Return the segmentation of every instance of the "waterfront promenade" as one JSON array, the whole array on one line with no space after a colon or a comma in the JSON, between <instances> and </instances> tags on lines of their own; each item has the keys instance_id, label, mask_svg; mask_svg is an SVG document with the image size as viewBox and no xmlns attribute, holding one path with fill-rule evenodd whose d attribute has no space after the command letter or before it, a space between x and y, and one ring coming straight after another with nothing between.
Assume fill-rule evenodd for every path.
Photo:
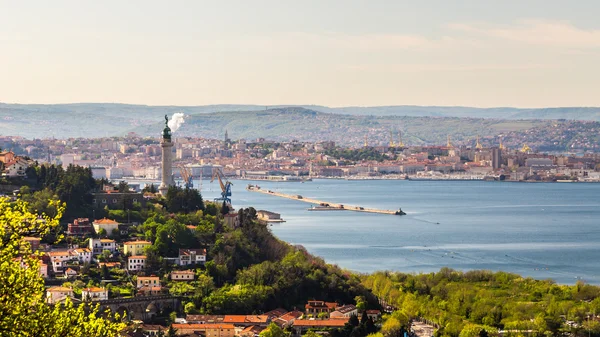
<instances>
[{"instance_id":1,"label":"waterfront promenade","mask_svg":"<svg viewBox=\"0 0 600 337\"><path fill-rule=\"evenodd\" d=\"M250 185L247 187L247 191L261 193L278 197L305 202L311 204L318 205L318 208L312 208L308 210L329 211L351 211L371 213L395 215L402 215L406 214L399 209L397 211L389 210L383 210L352 205L346 205L335 203L309 198L299 195L292 195L263 189L255 185Z\"/></svg>"}]
</instances>

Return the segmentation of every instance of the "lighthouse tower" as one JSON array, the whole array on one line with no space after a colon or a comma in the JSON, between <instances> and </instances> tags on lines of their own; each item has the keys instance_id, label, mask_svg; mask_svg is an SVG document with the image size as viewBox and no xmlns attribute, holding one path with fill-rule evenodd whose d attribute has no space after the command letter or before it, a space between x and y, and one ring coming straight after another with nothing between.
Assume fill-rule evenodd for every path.
<instances>
[{"instance_id":1,"label":"lighthouse tower","mask_svg":"<svg viewBox=\"0 0 600 337\"><path fill-rule=\"evenodd\" d=\"M172 173L172 149L173 145L171 137L171 130L168 125L168 118L165 114L165 127L162 134L162 138L160 143L162 150L162 174L161 183L159 187L159 191L161 195L165 196L169 188L169 186L173 186L174 184Z\"/></svg>"}]
</instances>

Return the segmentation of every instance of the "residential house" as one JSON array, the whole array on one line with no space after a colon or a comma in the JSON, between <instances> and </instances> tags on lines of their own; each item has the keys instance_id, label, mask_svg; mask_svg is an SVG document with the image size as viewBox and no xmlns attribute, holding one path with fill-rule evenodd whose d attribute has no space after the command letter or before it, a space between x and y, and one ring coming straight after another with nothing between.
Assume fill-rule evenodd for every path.
<instances>
[{"instance_id":1,"label":"residential house","mask_svg":"<svg viewBox=\"0 0 600 337\"><path fill-rule=\"evenodd\" d=\"M94 301L107 300L108 298L108 290L105 288L94 287L90 287L88 288L82 289L82 300Z\"/></svg>"},{"instance_id":2,"label":"residential house","mask_svg":"<svg viewBox=\"0 0 600 337\"><path fill-rule=\"evenodd\" d=\"M176 331L178 335L188 334L195 333L199 333L207 337L235 337L235 328L233 324L192 324L188 323L186 324L172 324L172 326Z\"/></svg>"},{"instance_id":3,"label":"residential house","mask_svg":"<svg viewBox=\"0 0 600 337\"><path fill-rule=\"evenodd\" d=\"M143 324L139 326L142 332L143 332L143 336L154 337L156 337L159 336L161 332L163 335L167 332L168 328L160 325Z\"/></svg>"},{"instance_id":4,"label":"residential house","mask_svg":"<svg viewBox=\"0 0 600 337\"><path fill-rule=\"evenodd\" d=\"M299 311L293 311L288 313L287 313L277 318L273 319L273 322L279 326L284 329L293 325L296 319L297 319L303 316L303 313Z\"/></svg>"},{"instance_id":5,"label":"residential house","mask_svg":"<svg viewBox=\"0 0 600 337\"><path fill-rule=\"evenodd\" d=\"M263 327L256 326L252 325L245 328L238 334L241 337L258 337L260 334L265 328Z\"/></svg>"},{"instance_id":6,"label":"residential house","mask_svg":"<svg viewBox=\"0 0 600 337\"><path fill-rule=\"evenodd\" d=\"M170 277L172 281L193 281L195 276L194 272L190 270L184 270L182 271L175 271L171 272Z\"/></svg>"},{"instance_id":7,"label":"residential house","mask_svg":"<svg viewBox=\"0 0 600 337\"><path fill-rule=\"evenodd\" d=\"M144 255L134 255L129 257L128 258L128 270L131 271L140 271L146 268L146 260L148 258Z\"/></svg>"},{"instance_id":8,"label":"residential house","mask_svg":"<svg viewBox=\"0 0 600 337\"><path fill-rule=\"evenodd\" d=\"M93 226L96 233L98 234L101 229L105 230L108 236L112 236L113 230L118 230L119 223L113 220L105 218L97 220L93 221Z\"/></svg>"},{"instance_id":9,"label":"residential house","mask_svg":"<svg viewBox=\"0 0 600 337\"><path fill-rule=\"evenodd\" d=\"M83 236L91 234L93 234L94 230L94 228L90 222L88 218L78 218L73 221L73 223L69 223L68 226L67 234L73 236Z\"/></svg>"},{"instance_id":10,"label":"residential house","mask_svg":"<svg viewBox=\"0 0 600 337\"><path fill-rule=\"evenodd\" d=\"M78 259L81 263L90 263L92 259L92 251L88 248L78 248L71 251L71 255Z\"/></svg>"},{"instance_id":11,"label":"residential house","mask_svg":"<svg viewBox=\"0 0 600 337\"><path fill-rule=\"evenodd\" d=\"M62 251L57 251L49 252L48 255L52 264L52 265L54 272L63 272L63 271L66 266L66 262L74 258L68 250L64 250Z\"/></svg>"},{"instance_id":12,"label":"residential house","mask_svg":"<svg viewBox=\"0 0 600 337\"><path fill-rule=\"evenodd\" d=\"M75 278L78 274L79 273L75 270L71 268L67 268L64 272L64 277L68 279L71 278Z\"/></svg>"},{"instance_id":13,"label":"residential house","mask_svg":"<svg viewBox=\"0 0 600 337\"><path fill-rule=\"evenodd\" d=\"M312 330L316 332L321 331L325 331L330 329L339 328L343 328L348 321L348 319L344 318L337 318L335 319L314 320L300 319L296 319L293 325L294 332L298 336L305 334L308 330Z\"/></svg>"},{"instance_id":14,"label":"residential house","mask_svg":"<svg viewBox=\"0 0 600 337\"><path fill-rule=\"evenodd\" d=\"M151 245L151 242L145 241L128 241L123 244L123 250L125 254L136 255L143 255L145 252L145 248Z\"/></svg>"},{"instance_id":15,"label":"residential house","mask_svg":"<svg viewBox=\"0 0 600 337\"><path fill-rule=\"evenodd\" d=\"M11 177L26 177L25 171L29 165L28 161L20 157L16 157L13 161L8 162L4 164L4 171L2 172L2 176Z\"/></svg>"},{"instance_id":16,"label":"residential house","mask_svg":"<svg viewBox=\"0 0 600 337\"><path fill-rule=\"evenodd\" d=\"M379 319L381 315L381 311L379 310L366 310L367 316L370 319L374 322L379 320Z\"/></svg>"},{"instance_id":17,"label":"residential house","mask_svg":"<svg viewBox=\"0 0 600 337\"><path fill-rule=\"evenodd\" d=\"M73 292L72 288L65 287L59 286L55 286L57 287L51 287L47 289L46 290L46 302L49 304L54 304L62 301L68 297L73 299Z\"/></svg>"},{"instance_id":18,"label":"residential house","mask_svg":"<svg viewBox=\"0 0 600 337\"><path fill-rule=\"evenodd\" d=\"M193 264L204 264L206 261L206 249L179 249L179 266L185 266Z\"/></svg>"},{"instance_id":19,"label":"residential house","mask_svg":"<svg viewBox=\"0 0 600 337\"><path fill-rule=\"evenodd\" d=\"M305 306L307 316L308 315L313 315L311 316L316 317L321 313L325 313L328 315L335 310L338 305L334 302L329 302L314 300L310 300Z\"/></svg>"},{"instance_id":20,"label":"residential house","mask_svg":"<svg viewBox=\"0 0 600 337\"><path fill-rule=\"evenodd\" d=\"M141 288L141 287L150 285L153 286L160 286L160 280L158 276L138 276L137 279L137 288Z\"/></svg>"},{"instance_id":21,"label":"residential house","mask_svg":"<svg viewBox=\"0 0 600 337\"><path fill-rule=\"evenodd\" d=\"M89 241L89 249L91 249L94 256L99 255L105 250L107 250L111 252L111 254L116 252L116 245L115 240L109 239L102 239L90 238Z\"/></svg>"},{"instance_id":22,"label":"residential house","mask_svg":"<svg viewBox=\"0 0 600 337\"><path fill-rule=\"evenodd\" d=\"M337 309L329 314L330 318L348 317L348 318L352 316L358 316L358 311L355 305L345 305L343 306L335 308Z\"/></svg>"}]
</instances>

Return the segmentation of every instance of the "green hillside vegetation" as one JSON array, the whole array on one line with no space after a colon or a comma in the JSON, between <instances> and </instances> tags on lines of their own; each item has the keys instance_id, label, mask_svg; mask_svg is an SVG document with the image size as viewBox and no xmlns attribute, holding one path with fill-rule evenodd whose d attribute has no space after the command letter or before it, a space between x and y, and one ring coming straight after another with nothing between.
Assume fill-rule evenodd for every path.
<instances>
[{"instance_id":1,"label":"green hillside vegetation","mask_svg":"<svg viewBox=\"0 0 600 337\"><path fill-rule=\"evenodd\" d=\"M287 108L283 109L270 109L265 111L223 112L208 114L200 114L188 116L185 122L175 136L198 136L221 139L226 129L233 139L243 138L249 140L261 137L277 141L289 141L295 139L302 141L323 141L332 140L341 145L362 145L366 134L370 145L384 145L389 143L389 130L402 131L404 142L412 145L445 144L447 136L451 135L454 140L462 142L473 141L478 134L484 137L495 137L500 133L512 131L523 131L533 127L545 127L551 123L547 121L533 121L527 120L511 121L492 119L389 116L358 116L323 113L302 108ZM138 128L133 130L141 135L150 135L161 126L157 124Z\"/></svg>"},{"instance_id":2,"label":"green hillside vegetation","mask_svg":"<svg viewBox=\"0 0 600 337\"><path fill-rule=\"evenodd\" d=\"M0 103L0 130L4 130L2 135L22 136L28 138L55 137L59 138L82 137L106 137L123 135L130 131L136 131L144 135L154 136L159 133L164 114L171 115L177 111L190 116L215 114L205 119L198 117L198 122L216 126L216 129L204 128L190 129L188 135L201 131L203 136L221 138L225 129L235 130L235 134L248 138L263 137L267 138L284 136L285 132L280 128L291 130L296 138L303 139L304 133L311 125L302 125L302 117L296 116L292 119L281 118L278 113L285 112L313 111L322 116L330 132L343 132L348 130L344 128L349 122L355 127L363 126L355 133L375 135L380 132L377 128L383 124L389 132L389 127L400 129L410 135L413 142L438 142L441 138L430 138L418 128L418 123L412 123L421 118L432 121L429 125L436 126L436 121L449 122L439 133L458 134L460 129L449 120L454 119L493 119L497 121L491 124L499 124L498 120L514 120L516 124L508 123L510 127L490 127L484 122L465 121L461 126L468 129L473 122L476 126L465 137L473 137L477 134L485 135L512 130L520 130L537 125L538 121L554 119L600 121L600 108L589 107L530 109L504 108L492 108L486 109L462 107L408 106L353 107L332 108L314 105L290 106L267 106L269 113L265 114L265 106L247 105L167 106L155 106L101 103L57 104L53 105L35 104L10 104ZM255 131L246 129L249 125L261 127ZM258 123L259 119L265 124L264 128ZM530 120L529 126L522 120ZM374 126L375 130L370 130L370 126Z\"/></svg>"},{"instance_id":3,"label":"green hillside vegetation","mask_svg":"<svg viewBox=\"0 0 600 337\"><path fill-rule=\"evenodd\" d=\"M588 315L600 314L600 288L579 282L574 286L558 285L551 281L542 281L503 272L476 271L462 272L444 268L436 273L414 275L410 274L380 272L370 275L363 276L363 285L372 290L374 294L409 317L414 318L420 317L433 322L439 326L435 336L445 336L464 337L470 330L476 337L482 329L491 335L500 330L507 330L509 336L556 336L569 332L579 336L600 336L600 322L593 320L588 321ZM567 320L575 322L575 327L569 327L564 324Z\"/></svg>"}]
</instances>

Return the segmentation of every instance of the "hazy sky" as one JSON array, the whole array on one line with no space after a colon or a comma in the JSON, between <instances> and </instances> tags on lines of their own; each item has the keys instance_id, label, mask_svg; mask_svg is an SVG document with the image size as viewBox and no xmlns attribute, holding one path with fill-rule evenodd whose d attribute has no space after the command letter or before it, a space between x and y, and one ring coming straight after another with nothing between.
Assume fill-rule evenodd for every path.
<instances>
[{"instance_id":1,"label":"hazy sky","mask_svg":"<svg viewBox=\"0 0 600 337\"><path fill-rule=\"evenodd\" d=\"M600 0L561 1L543 0L404 1L254 0L226 1L106 1L24 1L0 0L0 102L28 103L113 102L159 105L197 105L227 103L250 104L319 104L333 106L364 105L444 105L537 107L554 106L600 106Z\"/></svg>"}]
</instances>

